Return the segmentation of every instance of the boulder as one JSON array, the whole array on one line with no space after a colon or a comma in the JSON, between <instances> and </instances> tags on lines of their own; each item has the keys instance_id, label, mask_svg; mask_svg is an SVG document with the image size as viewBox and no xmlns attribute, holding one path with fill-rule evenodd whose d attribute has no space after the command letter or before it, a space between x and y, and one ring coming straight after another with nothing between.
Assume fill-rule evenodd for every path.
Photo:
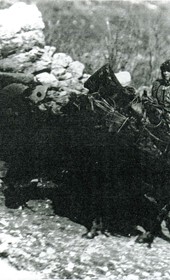
<instances>
[{"instance_id":1,"label":"boulder","mask_svg":"<svg viewBox=\"0 0 170 280\"><path fill-rule=\"evenodd\" d=\"M33 63L32 63L31 67L27 68L25 68L24 72L27 73L36 73L38 74L39 72L46 71L50 72L51 71L51 67L53 56L56 50L56 48L52 46L45 46L42 50L41 48L42 55Z\"/></svg>"},{"instance_id":2,"label":"boulder","mask_svg":"<svg viewBox=\"0 0 170 280\"><path fill-rule=\"evenodd\" d=\"M59 86L62 87L69 87L67 88L73 89L78 91L82 91L84 89L84 85L81 83L80 82L78 78L71 78L73 79L61 80L59 82Z\"/></svg>"},{"instance_id":3,"label":"boulder","mask_svg":"<svg viewBox=\"0 0 170 280\"><path fill-rule=\"evenodd\" d=\"M15 54L9 56L0 60L0 71L15 72L28 72L32 73L35 71L36 67L34 64L36 61L42 57L44 50L38 47L34 47L34 48L27 52ZM43 64L43 62L40 63ZM46 67L45 65L44 69Z\"/></svg>"},{"instance_id":4,"label":"boulder","mask_svg":"<svg viewBox=\"0 0 170 280\"><path fill-rule=\"evenodd\" d=\"M90 74L88 74L84 73L80 81L82 82L80 83L84 83L83 84L87 81L90 76Z\"/></svg>"},{"instance_id":5,"label":"boulder","mask_svg":"<svg viewBox=\"0 0 170 280\"><path fill-rule=\"evenodd\" d=\"M36 6L18 2L7 9L0 11L1 18L0 19L0 43L2 43L0 47L0 90L11 84L22 84L23 88L20 89L15 86L16 91L20 92L24 91L24 97L25 95L42 111L50 107L55 114L60 110L58 104L65 104L69 99L70 93L81 94L86 90L83 83L89 77L83 74L85 65L78 61L74 61L68 54L62 53L56 53L56 48L52 46L45 46L43 31L44 26L41 15ZM43 39L40 43L39 33ZM9 20L9 15L11 15L11 20ZM27 92L27 86L29 86L29 90ZM50 100L45 98L47 95ZM6 32L10 34L5 36ZM14 40L16 44L12 44ZM33 36L30 39L29 36ZM10 47L8 50L8 44Z\"/></svg>"},{"instance_id":6,"label":"boulder","mask_svg":"<svg viewBox=\"0 0 170 280\"><path fill-rule=\"evenodd\" d=\"M74 78L81 78L83 76L83 72L85 67L84 64L78 61L74 61L70 63L68 68L68 72L70 72Z\"/></svg>"},{"instance_id":7,"label":"boulder","mask_svg":"<svg viewBox=\"0 0 170 280\"><path fill-rule=\"evenodd\" d=\"M45 46L44 48L44 52L41 58L41 59L45 61L50 61L48 60L52 61L52 58L56 50L56 47L52 46Z\"/></svg>"},{"instance_id":8,"label":"boulder","mask_svg":"<svg viewBox=\"0 0 170 280\"><path fill-rule=\"evenodd\" d=\"M28 97L32 102L36 104L42 101L46 96L48 89L48 85L39 85L35 87L31 92L31 93Z\"/></svg>"},{"instance_id":9,"label":"boulder","mask_svg":"<svg viewBox=\"0 0 170 280\"><path fill-rule=\"evenodd\" d=\"M53 56L52 67L51 65L53 71L56 67L61 66L65 68L69 66L69 64L73 61L71 57L68 55L64 53L57 53Z\"/></svg>"},{"instance_id":10,"label":"boulder","mask_svg":"<svg viewBox=\"0 0 170 280\"><path fill-rule=\"evenodd\" d=\"M46 111L50 109L52 113L56 115L60 115L61 113L60 108L61 110L61 106L56 103L56 102L52 100L53 101L50 101L44 104L41 104L38 106L39 110L44 111Z\"/></svg>"},{"instance_id":11,"label":"boulder","mask_svg":"<svg viewBox=\"0 0 170 280\"><path fill-rule=\"evenodd\" d=\"M7 9L0 10L0 56L5 57L12 53L16 52L17 53L22 51L29 50L35 46L39 46L43 47L45 44L45 37L43 33L44 25L41 13L35 5L28 5L22 2L18 2Z\"/></svg>"},{"instance_id":12,"label":"boulder","mask_svg":"<svg viewBox=\"0 0 170 280\"><path fill-rule=\"evenodd\" d=\"M42 84L42 85L47 84L51 84L52 86L54 82L56 86L57 81L56 77L52 74L47 73L49 72L44 72L42 73L41 73L35 76L36 81Z\"/></svg>"},{"instance_id":13,"label":"boulder","mask_svg":"<svg viewBox=\"0 0 170 280\"><path fill-rule=\"evenodd\" d=\"M123 87L130 85L131 80L131 76L129 72L127 71L121 71L117 73L115 73L115 75L116 77L122 86L125 86Z\"/></svg>"},{"instance_id":14,"label":"boulder","mask_svg":"<svg viewBox=\"0 0 170 280\"><path fill-rule=\"evenodd\" d=\"M46 70L50 71L51 69L52 57L55 51L55 47L53 47L45 46L45 48L35 47L33 48L29 51L21 53L11 55L7 57L0 60L0 71L21 72L28 73L38 73Z\"/></svg>"},{"instance_id":15,"label":"boulder","mask_svg":"<svg viewBox=\"0 0 170 280\"><path fill-rule=\"evenodd\" d=\"M66 73L66 69L62 66L58 65L56 65L55 70L54 68L51 72L54 76L58 78L59 77L65 74Z\"/></svg>"},{"instance_id":16,"label":"boulder","mask_svg":"<svg viewBox=\"0 0 170 280\"><path fill-rule=\"evenodd\" d=\"M73 78L71 73L67 72L66 73L60 76L59 79L59 80L63 81L61 80L68 80L72 78Z\"/></svg>"},{"instance_id":17,"label":"boulder","mask_svg":"<svg viewBox=\"0 0 170 280\"><path fill-rule=\"evenodd\" d=\"M58 96L55 100L56 102L61 104L60 108L61 106L62 108L62 105L66 104L69 100L70 92L66 91L68 90L64 90L58 93L60 94Z\"/></svg>"}]
</instances>

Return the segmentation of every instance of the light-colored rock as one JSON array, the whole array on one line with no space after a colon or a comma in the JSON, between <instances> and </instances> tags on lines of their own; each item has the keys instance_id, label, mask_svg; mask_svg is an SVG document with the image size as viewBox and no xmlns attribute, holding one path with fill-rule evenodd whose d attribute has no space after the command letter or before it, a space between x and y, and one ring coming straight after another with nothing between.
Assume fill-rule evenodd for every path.
<instances>
[{"instance_id":1,"label":"light-colored rock","mask_svg":"<svg viewBox=\"0 0 170 280\"><path fill-rule=\"evenodd\" d=\"M62 93L61 91L59 95L55 100L55 101L62 104L62 105L67 103L69 100L70 93L69 93L66 91L62 91Z\"/></svg>"},{"instance_id":2,"label":"light-colored rock","mask_svg":"<svg viewBox=\"0 0 170 280\"><path fill-rule=\"evenodd\" d=\"M91 75L89 74L85 74L85 72L80 80L80 81L83 85Z\"/></svg>"},{"instance_id":3,"label":"light-colored rock","mask_svg":"<svg viewBox=\"0 0 170 280\"><path fill-rule=\"evenodd\" d=\"M42 85L47 84L51 85L55 82L56 84L57 80L56 77L52 74L46 73L48 72L44 72L42 73L41 73L35 76L37 82L41 83Z\"/></svg>"},{"instance_id":4,"label":"light-colored rock","mask_svg":"<svg viewBox=\"0 0 170 280\"><path fill-rule=\"evenodd\" d=\"M61 114L61 110L60 112L61 106L56 103L56 102L52 100L53 101L47 102L49 103L41 104L39 107L39 108L41 111L46 110L50 108L53 114L57 115ZM42 105L44 105L44 109L43 107Z\"/></svg>"},{"instance_id":5,"label":"light-colored rock","mask_svg":"<svg viewBox=\"0 0 170 280\"><path fill-rule=\"evenodd\" d=\"M88 89L83 87L81 90L81 93L84 94L88 94L89 90Z\"/></svg>"},{"instance_id":6,"label":"light-colored rock","mask_svg":"<svg viewBox=\"0 0 170 280\"><path fill-rule=\"evenodd\" d=\"M42 104L38 105L38 107L40 111L47 111L47 109L46 104L40 103Z\"/></svg>"},{"instance_id":7,"label":"light-colored rock","mask_svg":"<svg viewBox=\"0 0 170 280\"><path fill-rule=\"evenodd\" d=\"M70 94L72 91L70 89L66 88L62 90L61 89L59 90L48 90L47 95L52 101L59 103L61 103L61 105L68 102Z\"/></svg>"},{"instance_id":8,"label":"light-colored rock","mask_svg":"<svg viewBox=\"0 0 170 280\"><path fill-rule=\"evenodd\" d=\"M60 76L59 79L60 80L67 80L72 78L73 77L71 73L67 72L65 74Z\"/></svg>"},{"instance_id":9,"label":"light-colored rock","mask_svg":"<svg viewBox=\"0 0 170 280\"><path fill-rule=\"evenodd\" d=\"M18 54L14 54L0 60L0 70L2 71L19 72L23 72L27 74L29 74L51 69L52 56L54 51L55 51L55 48L50 50L45 48L34 47L34 48L27 52L20 53Z\"/></svg>"},{"instance_id":10,"label":"light-colored rock","mask_svg":"<svg viewBox=\"0 0 170 280\"><path fill-rule=\"evenodd\" d=\"M58 89L59 89L59 81L58 80L54 82L53 81L52 87Z\"/></svg>"},{"instance_id":11,"label":"light-colored rock","mask_svg":"<svg viewBox=\"0 0 170 280\"><path fill-rule=\"evenodd\" d=\"M28 97L32 102L36 104L37 103L41 101L45 98L47 93L48 87L47 85L38 85L32 92L30 96Z\"/></svg>"},{"instance_id":12,"label":"light-colored rock","mask_svg":"<svg viewBox=\"0 0 170 280\"><path fill-rule=\"evenodd\" d=\"M84 73L82 77L83 79L87 79L92 75L85 73Z\"/></svg>"},{"instance_id":13,"label":"light-colored rock","mask_svg":"<svg viewBox=\"0 0 170 280\"><path fill-rule=\"evenodd\" d=\"M51 69L51 65L53 56L55 52L56 48L52 46L53 47L47 46L46 45L44 49L40 49L42 50L41 51L43 50L42 55L33 65L32 63L32 67L30 67L23 72L27 73L32 73L48 70L50 71Z\"/></svg>"},{"instance_id":14,"label":"light-colored rock","mask_svg":"<svg viewBox=\"0 0 170 280\"><path fill-rule=\"evenodd\" d=\"M54 76L58 78L59 77L65 74L66 73L66 69L63 67L59 65L57 65L56 68L51 71L51 72Z\"/></svg>"},{"instance_id":15,"label":"light-colored rock","mask_svg":"<svg viewBox=\"0 0 170 280\"><path fill-rule=\"evenodd\" d=\"M16 54L9 56L6 58L0 60L0 70L10 72L8 71L15 72L24 72L25 69L27 69L31 68L33 64L36 60L40 59L43 53L43 49L39 48L40 47L36 47L27 52ZM32 72L34 71L29 71Z\"/></svg>"},{"instance_id":16,"label":"light-colored rock","mask_svg":"<svg viewBox=\"0 0 170 280\"><path fill-rule=\"evenodd\" d=\"M59 91L57 89L55 90L48 90L47 93L47 97L51 98L51 99L55 100L55 97L56 99L59 95Z\"/></svg>"},{"instance_id":17,"label":"light-colored rock","mask_svg":"<svg viewBox=\"0 0 170 280\"><path fill-rule=\"evenodd\" d=\"M70 63L68 68L68 72L70 72L73 76L73 77L77 78L81 78L83 76L83 72L85 67L84 64L78 61L74 61Z\"/></svg>"},{"instance_id":18,"label":"light-colored rock","mask_svg":"<svg viewBox=\"0 0 170 280\"><path fill-rule=\"evenodd\" d=\"M59 87L68 87L72 89L79 90L77 91L82 91L82 90L84 87L82 83L81 84L78 78L71 78L73 79L64 80L60 80L59 83Z\"/></svg>"},{"instance_id":19,"label":"light-colored rock","mask_svg":"<svg viewBox=\"0 0 170 280\"><path fill-rule=\"evenodd\" d=\"M67 87L63 87L59 89L61 90L58 92L62 92L66 91L68 94L73 93L77 94L77 95L81 94L79 90L78 92L78 90Z\"/></svg>"},{"instance_id":20,"label":"light-colored rock","mask_svg":"<svg viewBox=\"0 0 170 280\"><path fill-rule=\"evenodd\" d=\"M127 71L121 71L117 73L115 73L115 75L116 77L122 86L126 86L130 85L131 81L131 76L129 72Z\"/></svg>"},{"instance_id":21,"label":"light-colored rock","mask_svg":"<svg viewBox=\"0 0 170 280\"><path fill-rule=\"evenodd\" d=\"M39 106L39 110L46 110L49 106L54 113L58 113L59 109L57 103L63 104L68 102L70 93L74 92L77 94L81 94L84 90L83 82L90 76L83 73L85 66L80 61L75 61L68 55L64 53L56 53L56 48L52 46L44 46L44 43L41 44L39 40L39 32L44 37L42 31L44 27L42 20L41 14L34 5L27 5L23 3L17 3L11 7L0 12L1 17L0 20L0 42L2 42L0 49L2 57L0 60L0 87L1 89L13 83L22 83L23 87L19 89L15 86L17 88L16 92L25 93L30 100ZM11 14L13 25L15 20L16 20L16 26L11 26L7 18ZM38 85L33 91L31 87L28 90L27 84ZM51 98L50 104L44 100L46 96ZM18 12L23 14L20 18L16 19L16 16ZM5 37L6 31L9 31L9 36ZM32 14L36 17L32 21ZM10 85L10 92L12 87Z\"/></svg>"},{"instance_id":22,"label":"light-colored rock","mask_svg":"<svg viewBox=\"0 0 170 280\"><path fill-rule=\"evenodd\" d=\"M56 53L53 57L52 66L52 70L54 70L57 66L68 67L71 62L73 61L71 57L68 55L64 53Z\"/></svg>"},{"instance_id":23,"label":"light-colored rock","mask_svg":"<svg viewBox=\"0 0 170 280\"><path fill-rule=\"evenodd\" d=\"M45 46L45 38L43 33L44 25L41 14L37 7L34 5L28 5L22 2L18 2L7 9L0 10L0 56L6 56L14 52L18 52L21 50L27 50L35 46Z\"/></svg>"},{"instance_id":24,"label":"light-colored rock","mask_svg":"<svg viewBox=\"0 0 170 280\"><path fill-rule=\"evenodd\" d=\"M41 59L46 60L52 59L53 56L56 50L56 47L52 46L45 46L44 49L44 53Z\"/></svg>"},{"instance_id":25,"label":"light-colored rock","mask_svg":"<svg viewBox=\"0 0 170 280\"><path fill-rule=\"evenodd\" d=\"M70 83L70 80L62 80L64 81L60 80L58 86L61 88L65 87L69 87Z\"/></svg>"}]
</instances>

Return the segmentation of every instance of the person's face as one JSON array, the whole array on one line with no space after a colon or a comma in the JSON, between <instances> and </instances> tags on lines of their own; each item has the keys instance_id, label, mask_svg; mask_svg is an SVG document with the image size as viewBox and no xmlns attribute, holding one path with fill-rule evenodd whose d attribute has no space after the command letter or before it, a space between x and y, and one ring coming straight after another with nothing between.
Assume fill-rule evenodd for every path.
<instances>
[{"instance_id":1,"label":"person's face","mask_svg":"<svg viewBox=\"0 0 170 280\"><path fill-rule=\"evenodd\" d=\"M167 71L163 71L163 73L165 80L170 80L170 72L166 70Z\"/></svg>"}]
</instances>

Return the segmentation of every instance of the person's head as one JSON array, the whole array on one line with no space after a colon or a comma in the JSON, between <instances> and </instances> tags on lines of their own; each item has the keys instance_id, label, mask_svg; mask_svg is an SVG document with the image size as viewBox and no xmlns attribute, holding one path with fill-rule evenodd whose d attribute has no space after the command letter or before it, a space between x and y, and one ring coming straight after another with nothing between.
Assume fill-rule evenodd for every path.
<instances>
[{"instance_id":1,"label":"person's head","mask_svg":"<svg viewBox=\"0 0 170 280\"><path fill-rule=\"evenodd\" d=\"M168 81L170 80L170 60L166 60L160 67L162 78Z\"/></svg>"}]
</instances>

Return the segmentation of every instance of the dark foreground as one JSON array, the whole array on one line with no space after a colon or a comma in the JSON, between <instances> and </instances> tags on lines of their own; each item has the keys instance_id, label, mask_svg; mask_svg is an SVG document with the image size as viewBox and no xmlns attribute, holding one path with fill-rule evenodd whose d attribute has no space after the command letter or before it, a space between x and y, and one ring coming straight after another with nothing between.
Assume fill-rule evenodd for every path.
<instances>
[{"instance_id":1,"label":"dark foreground","mask_svg":"<svg viewBox=\"0 0 170 280\"><path fill-rule=\"evenodd\" d=\"M4 206L4 199L1 194L0 207L0 258L5 262L7 261L18 270L27 270L38 273L38 275L29 279L84 279L107 278L119 280L139 280L143 279L156 280L170 280L170 270L169 266L170 260L170 243L159 238L155 238L151 248L148 248L146 244L139 244L135 243L135 237L111 236L99 235L93 239L87 239L80 237L85 231L85 227L71 221L67 218L54 215L51 205L50 200L41 200L29 201L28 205L32 207L32 210L27 208L23 209L9 209ZM9 270L5 272L4 279L12 280L8 274ZM168 233L164 228L164 234Z\"/></svg>"}]
</instances>

